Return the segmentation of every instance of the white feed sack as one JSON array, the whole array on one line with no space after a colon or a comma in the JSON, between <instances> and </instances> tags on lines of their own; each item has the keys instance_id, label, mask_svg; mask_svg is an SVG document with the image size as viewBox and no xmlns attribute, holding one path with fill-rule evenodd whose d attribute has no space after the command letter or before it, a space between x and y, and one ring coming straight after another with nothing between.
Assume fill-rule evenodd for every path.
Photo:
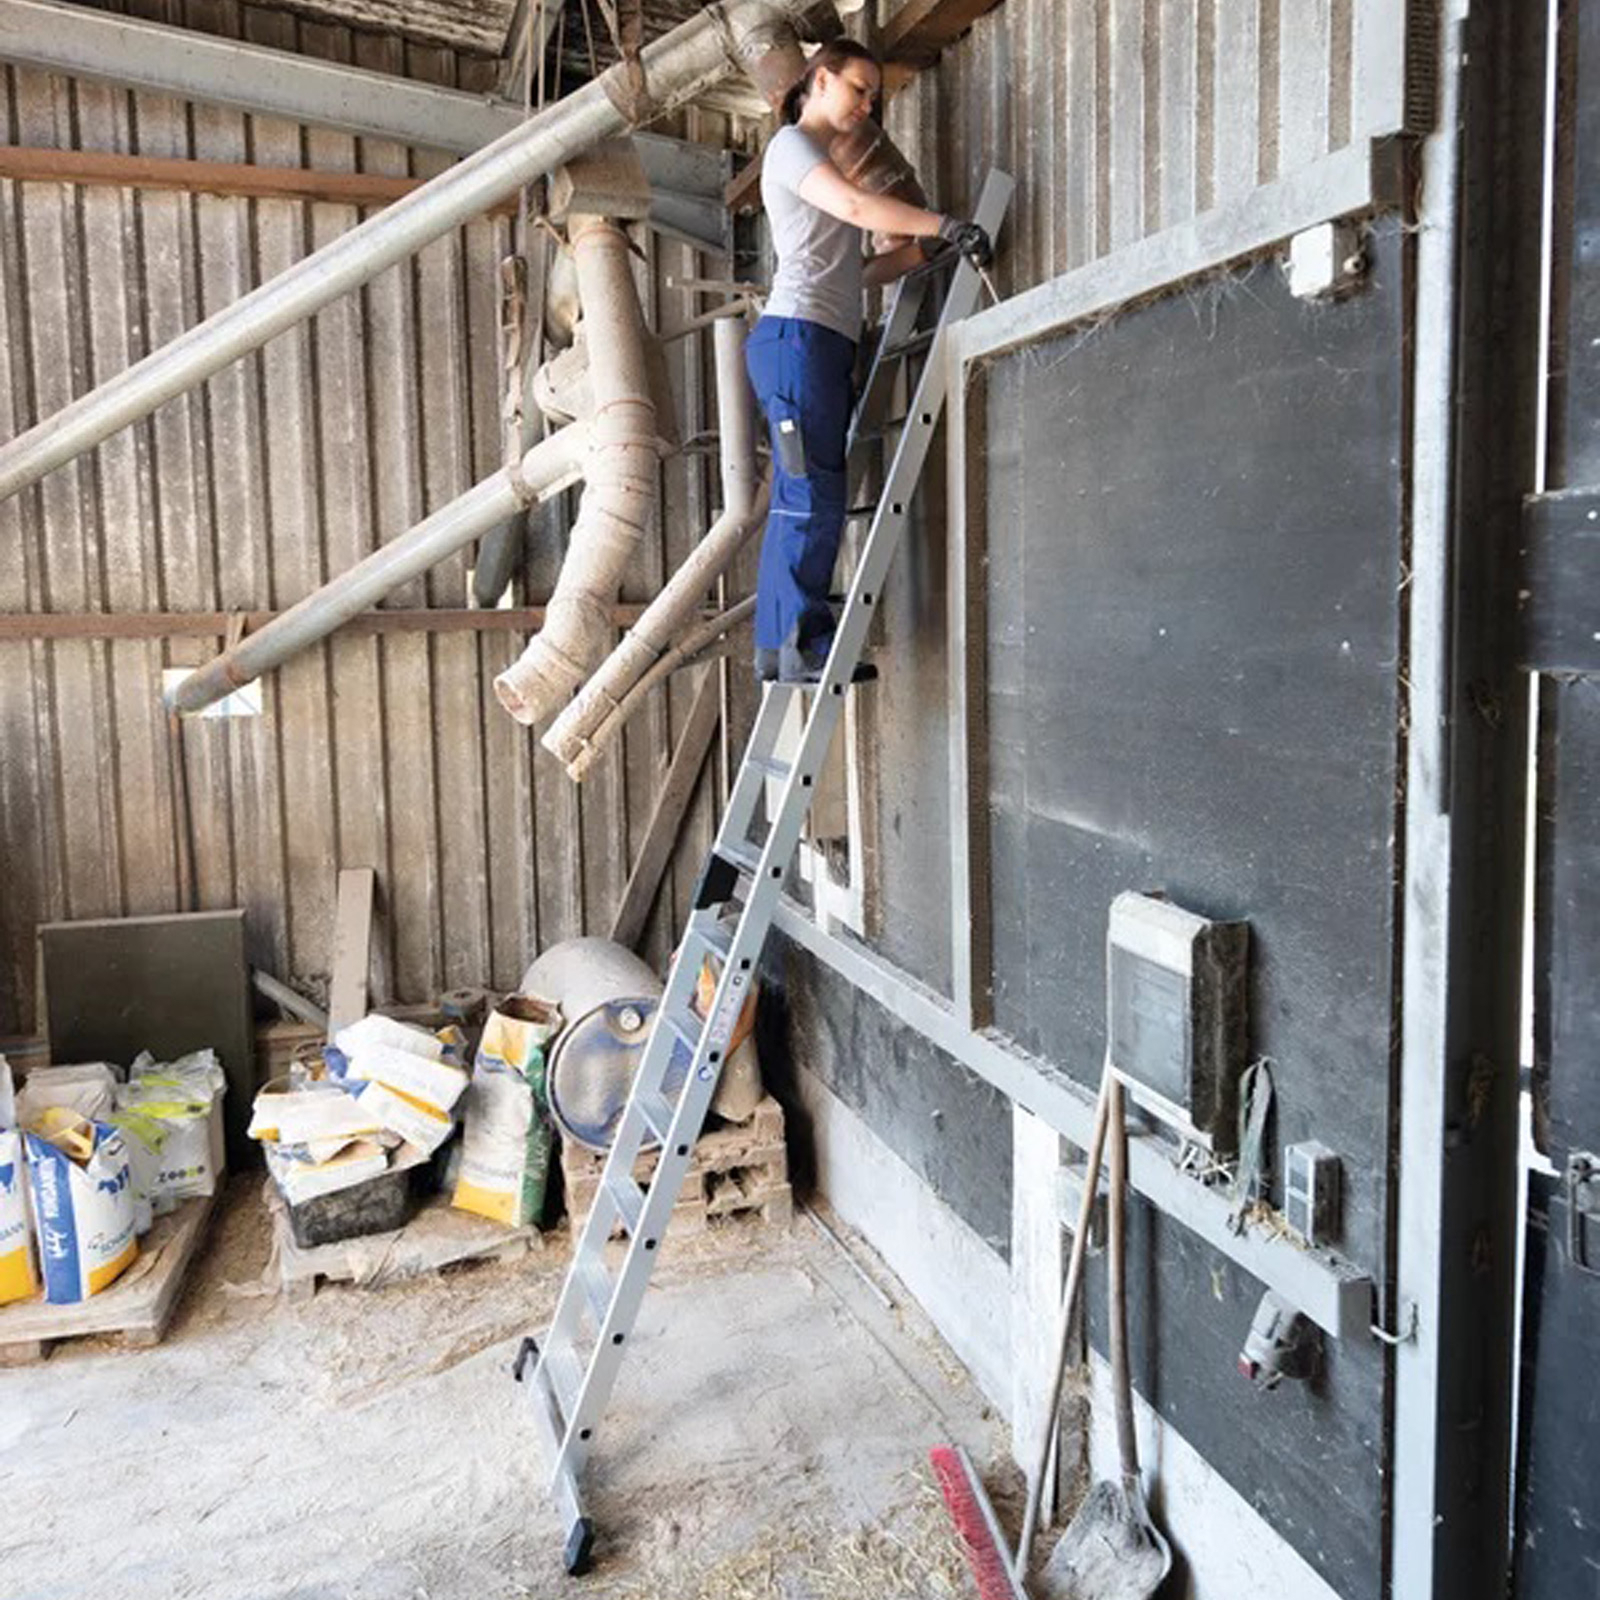
<instances>
[{"instance_id":1,"label":"white feed sack","mask_svg":"<svg viewBox=\"0 0 1600 1600\"><path fill-rule=\"evenodd\" d=\"M379 1045L364 1049L350 1060L346 1079L380 1083L428 1109L443 1114L450 1113L467 1087L468 1075L463 1069L438 1061L432 1061L391 1046Z\"/></svg>"},{"instance_id":2,"label":"white feed sack","mask_svg":"<svg viewBox=\"0 0 1600 1600\"><path fill-rule=\"evenodd\" d=\"M137 1258L136 1219L128 1152L122 1135L108 1126L63 1114L44 1118L41 1132L25 1130L31 1200L47 1301L59 1304L76 1303L104 1289Z\"/></svg>"},{"instance_id":3,"label":"white feed sack","mask_svg":"<svg viewBox=\"0 0 1600 1600\"><path fill-rule=\"evenodd\" d=\"M446 1046L435 1034L374 1012L338 1031L333 1041L337 1049L352 1063L368 1049L379 1048L403 1051L430 1061L439 1061L444 1058Z\"/></svg>"},{"instance_id":4,"label":"white feed sack","mask_svg":"<svg viewBox=\"0 0 1600 1600\"><path fill-rule=\"evenodd\" d=\"M49 1109L67 1109L91 1120L103 1118L113 1108L118 1079L116 1071L108 1064L96 1062L31 1068L15 1097L15 1121L18 1126L27 1126Z\"/></svg>"}]
</instances>

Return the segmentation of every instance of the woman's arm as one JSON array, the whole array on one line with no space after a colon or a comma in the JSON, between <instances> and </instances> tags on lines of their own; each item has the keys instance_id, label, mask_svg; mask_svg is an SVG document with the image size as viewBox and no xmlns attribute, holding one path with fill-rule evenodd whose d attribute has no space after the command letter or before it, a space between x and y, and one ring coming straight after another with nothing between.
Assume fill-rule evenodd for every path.
<instances>
[{"instance_id":1,"label":"woman's arm","mask_svg":"<svg viewBox=\"0 0 1600 1600\"><path fill-rule=\"evenodd\" d=\"M874 287L891 282L922 263L926 258L919 243L914 240L868 257L863 267L863 282L866 287Z\"/></svg>"},{"instance_id":2,"label":"woman's arm","mask_svg":"<svg viewBox=\"0 0 1600 1600\"><path fill-rule=\"evenodd\" d=\"M833 217L864 230L920 238L938 237L942 215L885 195L872 194L851 184L829 160L818 163L800 183L797 192L802 200Z\"/></svg>"}]
</instances>

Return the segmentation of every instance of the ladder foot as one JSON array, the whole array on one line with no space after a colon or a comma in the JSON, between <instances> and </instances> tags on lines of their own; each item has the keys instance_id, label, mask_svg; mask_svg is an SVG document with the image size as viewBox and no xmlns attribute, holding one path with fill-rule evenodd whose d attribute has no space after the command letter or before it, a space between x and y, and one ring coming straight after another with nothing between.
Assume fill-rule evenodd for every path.
<instances>
[{"instance_id":1,"label":"ladder foot","mask_svg":"<svg viewBox=\"0 0 1600 1600\"><path fill-rule=\"evenodd\" d=\"M565 1569L569 1575L578 1576L584 1573L590 1565L593 1542L593 1526L589 1519L580 1517L570 1530L564 1552Z\"/></svg>"},{"instance_id":2,"label":"ladder foot","mask_svg":"<svg viewBox=\"0 0 1600 1600\"><path fill-rule=\"evenodd\" d=\"M511 1372L514 1379L519 1383L523 1382L524 1372L529 1363L538 1363L539 1351L536 1340L530 1336L524 1336L512 1363Z\"/></svg>"}]
</instances>

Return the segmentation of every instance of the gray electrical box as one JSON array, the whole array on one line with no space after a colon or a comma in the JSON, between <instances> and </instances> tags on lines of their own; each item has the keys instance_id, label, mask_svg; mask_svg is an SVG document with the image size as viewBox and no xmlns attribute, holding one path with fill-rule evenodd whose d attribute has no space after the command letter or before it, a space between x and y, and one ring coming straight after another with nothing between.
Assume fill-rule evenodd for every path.
<instances>
[{"instance_id":1,"label":"gray electrical box","mask_svg":"<svg viewBox=\"0 0 1600 1600\"><path fill-rule=\"evenodd\" d=\"M1318 1141L1306 1141L1287 1145L1284 1152L1284 1214L1287 1221L1308 1243L1326 1246L1337 1238L1340 1227L1341 1170L1339 1160L1333 1151Z\"/></svg>"},{"instance_id":2,"label":"gray electrical box","mask_svg":"<svg viewBox=\"0 0 1600 1600\"><path fill-rule=\"evenodd\" d=\"M1151 895L1130 892L1118 896L1111 905L1107 942L1108 1039L1111 1064L1137 1104L1213 1153L1230 1153L1237 1139L1234 1121L1237 1082L1245 1064L1247 1045L1246 1003L1248 924L1211 921Z\"/></svg>"}]
</instances>

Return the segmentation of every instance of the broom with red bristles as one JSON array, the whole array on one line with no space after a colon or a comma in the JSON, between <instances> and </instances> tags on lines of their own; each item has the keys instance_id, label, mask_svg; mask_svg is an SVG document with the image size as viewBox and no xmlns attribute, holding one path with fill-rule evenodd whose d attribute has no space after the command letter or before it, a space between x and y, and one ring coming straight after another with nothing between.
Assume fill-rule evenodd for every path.
<instances>
[{"instance_id":1,"label":"broom with red bristles","mask_svg":"<svg viewBox=\"0 0 1600 1600\"><path fill-rule=\"evenodd\" d=\"M931 1449L928 1457L975 1577L980 1600L1029 1600L1013 1565L989 1500L964 1448L942 1444Z\"/></svg>"}]
</instances>

